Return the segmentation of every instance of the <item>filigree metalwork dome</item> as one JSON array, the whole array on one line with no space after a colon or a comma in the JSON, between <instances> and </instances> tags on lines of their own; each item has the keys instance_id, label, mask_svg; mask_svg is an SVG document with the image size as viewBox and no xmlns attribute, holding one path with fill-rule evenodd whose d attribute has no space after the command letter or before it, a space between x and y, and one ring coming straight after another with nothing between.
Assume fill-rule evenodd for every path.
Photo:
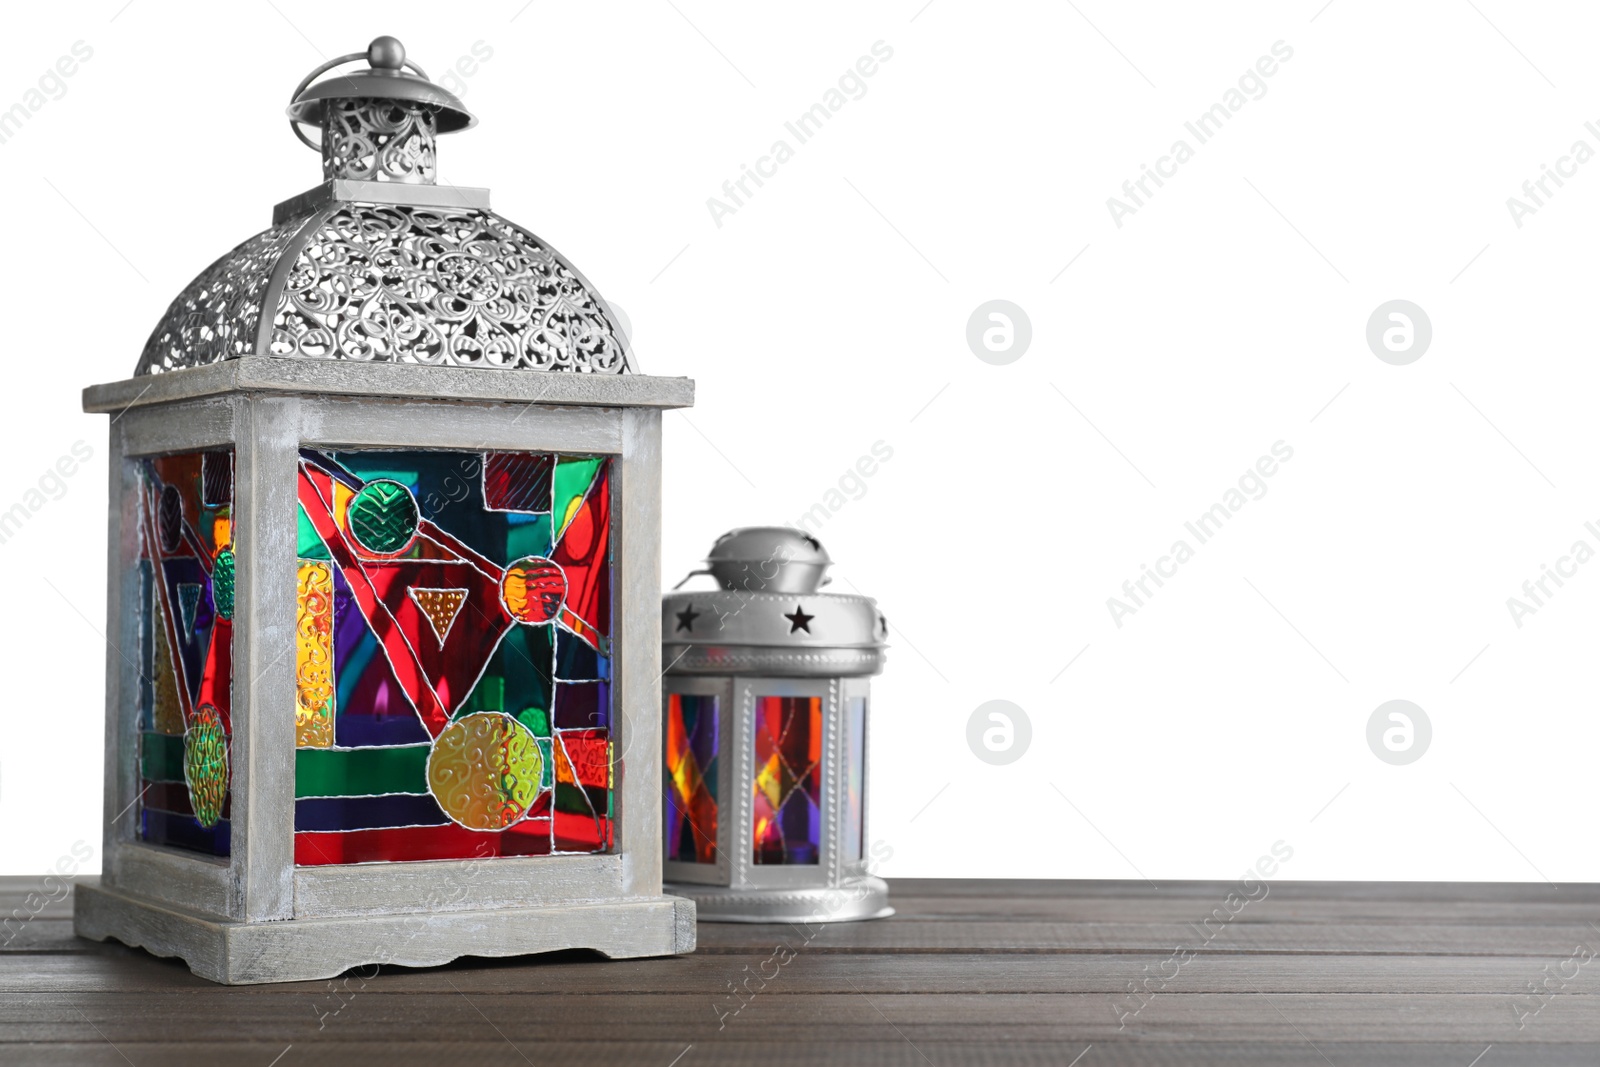
<instances>
[{"instance_id":1,"label":"filigree metalwork dome","mask_svg":"<svg viewBox=\"0 0 1600 1067\"><path fill-rule=\"evenodd\" d=\"M575 267L536 236L488 209L487 191L434 186L435 137L470 126L475 121L455 97L431 83L393 38L378 38L367 51L329 62L302 81L289 110L290 120L322 128L322 145L295 133L323 153L325 184L278 207L273 227L243 242L200 274L171 305L145 345L136 375L159 373L253 355L295 358L611 374L634 371L627 341L605 302ZM309 84L335 65L365 56L373 69Z\"/></svg>"}]
</instances>

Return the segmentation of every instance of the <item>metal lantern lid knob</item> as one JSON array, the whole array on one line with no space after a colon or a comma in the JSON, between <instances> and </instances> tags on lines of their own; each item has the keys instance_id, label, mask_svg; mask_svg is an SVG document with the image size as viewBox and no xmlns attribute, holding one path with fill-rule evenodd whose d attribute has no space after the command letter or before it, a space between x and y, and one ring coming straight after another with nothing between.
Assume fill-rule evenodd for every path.
<instances>
[{"instance_id":1,"label":"metal lantern lid knob","mask_svg":"<svg viewBox=\"0 0 1600 1067\"><path fill-rule=\"evenodd\" d=\"M326 179L389 181L431 185L435 182L435 137L440 134L469 129L477 121L455 95L428 80L423 68L406 58L404 44L390 35L374 38L365 52L347 54L318 66L297 85L287 112L293 132L306 145L322 153ZM370 69L336 74L321 81L315 80L342 64L366 59ZM313 141L300 129L302 123L322 130L321 144Z\"/></svg>"},{"instance_id":2,"label":"metal lantern lid knob","mask_svg":"<svg viewBox=\"0 0 1600 1067\"><path fill-rule=\"evenodd\" d=\"M368 62L372 68L397 71L404 65L406 55L404 46L395 36L383 35L374 39L369 45L367 53Z\"/></svg>"},{"instance_id":3,"label":"metal lantern lid knob","mask_svg":"<svg viewBox=\"0 0 1600 1067\"><path fill-rule=\"evenodd\" d=\"M814 593L827 583L824 573L831 564L831 558L818 540L806 532L786 527L748 527L733 530L721 536L713 546L705 561L707 569L690 574L708 574L715 578L723 589L783 593Z\"/></svg>"},{"instance_id":4,"label":"metal lantern lid knob","mask_svg":"<svg viewBox=\"0 0 1600 1067\"><path fill-rule=\"evenodd\" d=\"M404 45L394 37L385 35L374 38L365 52L351 53L326 62L307 75L296 88L288 112L291 121L321 127L325 126L324 102L332 99L363 98L392 101L403 105L420 104L434 109L437 133L449 133L472 128L478 121L454 94L430 81L423 68L408 59ZM339 74L313 85L315 80L338 66L366 59L371 69Z\"/></svg>"}]
</instances>

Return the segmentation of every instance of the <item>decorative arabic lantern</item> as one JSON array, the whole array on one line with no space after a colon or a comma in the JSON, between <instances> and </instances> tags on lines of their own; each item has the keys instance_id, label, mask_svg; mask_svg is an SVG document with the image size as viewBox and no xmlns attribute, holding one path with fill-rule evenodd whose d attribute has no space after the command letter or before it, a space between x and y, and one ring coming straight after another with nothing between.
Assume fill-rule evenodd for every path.
<instances>
[{"instance_id":1,"label":"decorative arabic lantern","mask_svg":"<svg viewBox=\"0 0 1600 1067\"><path fill-rule=\"evenodd\" d=\"M665 873L671 891L695 900L700 920L761 922L854 920L889 916L886 883L868 872L872 854L866 834L866 768L869 679L883 668L886 623L870 597L819 592L831 559L817 540L799 529L765 527L734 530L717 541L706 563L720 590L670 592L662 603L665 678Z\"/></svg>"},{"instance_id":2,"label":"decorative arabic lantern","mask_svg":"<svg viewBox=\"0 0 1600 1067\"><path fill-rule=\"evenodd\" d=\"M693 404L692 381L637 375L626 338L593 286L546 243L489 209L488 190L435 185L435 137L475 124L459 100L430 81L394 38L379 37L369 49L320 66L294 93L290 122L320 129L324 183L277 206L272 225L207 268L173 303L146 344L133 378L86 390L85 410L113 414L104 876L77 893L77 931L184 958L198 975L228 983L315 979L374 962L433 966L465 954L504 956L582 946L617 958L687 952L694 947L693 904L662 894L659 809L660 411ZM361 58L369 68L317 78Z\"/></svg>"}]
</instances>

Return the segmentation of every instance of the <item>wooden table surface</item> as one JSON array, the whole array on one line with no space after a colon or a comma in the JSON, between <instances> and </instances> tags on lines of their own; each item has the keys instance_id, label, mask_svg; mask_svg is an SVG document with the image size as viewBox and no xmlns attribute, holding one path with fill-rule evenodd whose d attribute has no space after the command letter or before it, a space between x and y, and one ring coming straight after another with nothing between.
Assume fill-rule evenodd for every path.
<instances>
[{"instance_id":1,"label":"wooden table surface","mask_svg":"<svg viewBox=\"0 0 1600 1067\"><path fill-rule=\"evenodd\" d=\"M1228 908L1229 883L900 880L891 882L895 918L813 927L702 924L692 957L609 962L580 952L518 960L466 960L443 968L353 973L333 982L223 988L194 977L180 962L72 936L69 899L40 906L38 879L0 879L0 989L0 1063L97 1065L242 1064L276 1067L307 1065L571 1065L613 1063L662 1067L720 1064L950 1064L1421 1065L1600 1064L1600 885L1275 882L1264 898Z\"/></svg>"}]
</instances>

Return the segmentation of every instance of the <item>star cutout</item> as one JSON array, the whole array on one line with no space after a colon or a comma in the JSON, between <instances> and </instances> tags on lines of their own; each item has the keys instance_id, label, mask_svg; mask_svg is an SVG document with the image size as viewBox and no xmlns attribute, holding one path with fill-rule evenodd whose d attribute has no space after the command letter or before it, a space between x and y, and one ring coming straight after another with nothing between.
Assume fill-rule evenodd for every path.
<instances>
[{"instance_id":1,"label":"star cutout","mask_svg":"<svg viewBox=\"0 0 1600 1067\"><path fill-rule=\"evenodd\" d=\"M791 633L802 631L810 634L809 624L816 616L803 613L803 606L797 604L796 612L789 614L783 616L791 622Z\"/></svg>"},{"instance_id":2,"label":"star cutout","mask_svg":"<svg viewBox=\"0 0 1600 1067\"><path fill-rule=\"evenodd\" d=\"M677 625L676 632L692 632L694 620L704 613L694 611L693 606L687 606L684 611L677 613Z\"/></svg>"}]
</instances>

